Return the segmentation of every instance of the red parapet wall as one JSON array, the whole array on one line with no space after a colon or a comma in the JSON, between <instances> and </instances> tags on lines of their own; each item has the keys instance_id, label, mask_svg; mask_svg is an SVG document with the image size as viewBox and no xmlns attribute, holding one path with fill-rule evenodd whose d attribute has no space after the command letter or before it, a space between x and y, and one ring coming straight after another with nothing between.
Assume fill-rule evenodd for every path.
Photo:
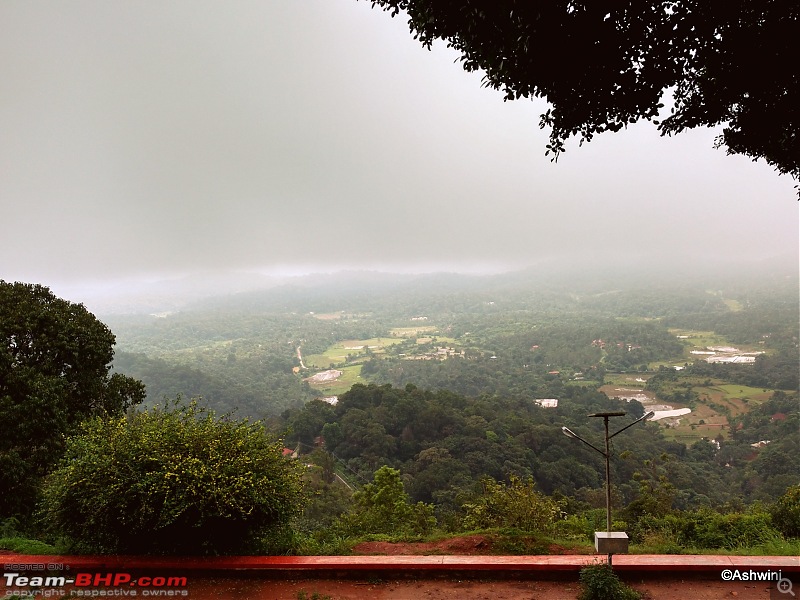
<instances>
[{"instance_id":1,"label":"red parapet wall","mask_svg":"<svg viewBox=\"0 0 800 600\"><path fill-rule=\"evenodd\" d=\"M0 550L0 562L6 570L13 570L15 565L42 566L43 571L49 565L60 565L71 570L166 570L264 573L297 572L335 573L344 572L452 572L513 573L577 572L585 565L605 561L605 555L469 556L440 555L364 556L234 556L210 557L110 556L68 556L4 554ZM623 572L718 573L724 569L781 570L788 573L800 572L800 557L780 556L659 555L621 555L613 556L614 569Z\"/></svg>"}]
</instances>

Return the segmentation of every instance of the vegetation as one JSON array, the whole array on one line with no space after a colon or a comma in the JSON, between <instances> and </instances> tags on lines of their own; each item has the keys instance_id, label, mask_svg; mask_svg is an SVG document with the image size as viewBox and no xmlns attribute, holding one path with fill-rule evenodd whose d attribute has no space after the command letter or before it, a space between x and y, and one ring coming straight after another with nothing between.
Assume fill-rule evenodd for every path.
<instances>
[{"instance_id":1,"label":"vegetation","mask_svg":"<svg viewBox=\"0 0 800 600\"><path fill-rule=\"evenodd\" d=\"M546 553L553 544L591 553L592 532L605 526L604 460L598 453L560 434L564 425L588 440L602 441L602 424L586 415L598 411L625 411L613 424L618 430L658 404L690 408L690 415L637 424L613 440L611 467L615 528L630 532L634 551L678 552L797 553L797 493L800 420L796 382L787 366L798 356L796 285L792 281L753 287L722 281L677 286L646 279L636 283L554 280L544 286L518 275L491 279L421 278L393 286L283 290L198 306L173 315L113 317L120 347L111 378L134 374L148 385L147 411L74 411L74 425L61 439L68 452L48 478L37 521L25 517L3 521L2 544L23 548L35 537L72 551L346 553L359 540L421 540L478 532L496 552ZM752 365L710 364L689 350L729 344L764 353ZM348 374L335 382L314 383L309 376L329 366ZM190 406L163 408L163 398L183 393L198 397ZM299 459L281 458L281 436ZM35 500L14 499L30 514ZM558 399L557 407L540 406L536 399ZM36 446L36 438L22 437L17 446ZM249 415L263 420L256 424L239 421ZM37 427L24 422L19 435Z\"/></svg>"},{"instance_id":2,"label":"vegetation","mask_svg":"<svg viewBox=\"0 0 800 600\"><path fill-rule=\"evenodd\" d=\"M416 536L427 534L431 532L436 523L433 513L433 506L420 502L412 504L404 489L398 470L383 466L375 472L373 482L366 485L353 495L353 509L344 514L334 528L350 536L359 536L375 534L385 534L393 537Z\"/></svg>"},{"instance_id":3,"label":"vegetation","mask_svg":"<svg viewBox=\"0 0 800 600\"><path fill-rule=\"evenodd\" d=\"M0 549L4 549L15 553L33 555L55 555L59 554L58 550L52 545L37 540L33 540L21 537L0 537Z\"/></svg>"},{"instance_id":4,"label":"vegetation","mask_svg":"<svg viewBox=\"0 0 800 600\"><path fill-rule=\"evenodd\" d=\"M81 434L70 438L62 465L47 478L43 493L43 518L53 535L66 538L78 551L137 553L209 553L254 551L271 538L281 539L282 531L301 508L301 486L298 465L282 457L282 444L269 436L261 424L215 417L194 405L174 405L112 419L95 418L84 423Z\"/></svg>"},{"instance_id":5,"label":"vegetation","mask_svg":"<svg viewBox=\"0 0 800 600\"><path fill-rule=\"evenodd\" d=\"M140 382L120 374L109 374L115 340L110 330L82 306L57 298L45 286L11 283L0 280L0 517L29 514L36 500L41 480L63 454L65 439L81 421L94 415L118 415L144 398L144 389Z\"/></svg>"},{"instance_id":6,"label":"vegetation","mask_svg":"<svg viewBox=\"0 0 800 600\"><path fill-rule=\"evenodd\" d=\"M794 485L789 488L774 504L771 511L771 515L774 526L785 536L795 538L800 538L800 485Z\"/></svg>"},{"instance_id":7,"label":"vegetation","mask_svg":"<svg viewBox=\"0 0 800 600\"><path fill-rule=\"evenodd\" d=\"M797 131L800 94L794 70L788 67L775 76L764 74L764 64L789 64L798 52L795 31L799 11L794 3L743 1L725 8L683 0L666 0L629 5L588 2L540 2L477 0L443 4L428 0L374 0L373 4L396 15L401 10L407 13L411 33L427 48L439 38L460 53L465 70L483 72L485 85L503 91L506 100L543 96L553 106L541 116L541 127L551 127L549 150L557 158L571 135L589 142L597 133L619 130L641 119L658 119L665 91L672 90L673 111L658 124L662 133L669 135L700 126L727 124L717 142L730 152L764 159L780 171L800 178L797 135L785 133Z\"/></svg>"},{"instance_id":8,"label":"vegetation","mask_svg":"<svg viewBox=\"0 0 800 600\"><path fill-rule=\"evenodd\" d=\"M535 491L532 477L524 482L517 476L511 475L509 485L499 483L490 478L484 478L481 482L484 491L474 502L466 503L463 507L466 513L463 523L466 529L513 528L528 532L551 533L555 524L562 517L562 512L555 501Z\"/></svg>"},{"instance_id":9,"label":"vegetation","mask_svg":"<svg viewBox=\"0 0 800 600\"><path fill-rule=\"evenodd\" d=\"M579 600L637 600L641 597L639 593L622 582L609 564L592 564L581 569L579 578L583 588L579 596Z\"/></svg>"}]
</instances>

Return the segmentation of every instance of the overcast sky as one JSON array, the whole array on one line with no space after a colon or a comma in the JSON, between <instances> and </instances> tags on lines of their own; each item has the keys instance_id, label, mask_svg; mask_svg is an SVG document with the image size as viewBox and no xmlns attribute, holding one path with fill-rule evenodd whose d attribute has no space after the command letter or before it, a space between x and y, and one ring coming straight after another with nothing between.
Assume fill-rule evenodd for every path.
<instances>
[{"instance_id":1,"label":"overcast sky","mask_svg":"<svg viewBox=\"0 0 800 600\"><path fill-rule=\"evenodd\" d=\"M168 276L204 269L297 272L343 268L485 270L520 267L556 256L585 260L635 253L651 261L668 261L786 257L798 252L798 204L791 179L765 165L713 149L714 131L702 130L662 139L648 123L598 137L580 149L574 143L555 165L544 155L547 133L537 127L545 103L503 102L501 93L481 88L481 75L465 73L444 44L426 52L409 34L405 19L372 9L369 2L352 0L167 1L158 2L2 0L0 12L0 278L58 285Z\"/></svg>"}]
</instances>

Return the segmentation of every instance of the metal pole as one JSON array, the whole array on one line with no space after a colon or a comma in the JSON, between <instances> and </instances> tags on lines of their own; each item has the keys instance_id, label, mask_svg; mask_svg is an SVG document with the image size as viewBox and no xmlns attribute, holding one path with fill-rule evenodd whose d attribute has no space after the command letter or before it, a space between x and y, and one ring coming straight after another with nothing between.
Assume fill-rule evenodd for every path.
<instances>
[{"instance_id":1,"label":"metal pole","mask_svg":"<svg viewBox=\"0 0 800 600\"><path fill-rule=\"evenodd\" d=\"M607 515L607 531L611 533L611 526L612 522L611 517L611 499L610 476L609 430L608 425L609 421L609 417L604 417L605 433L605 451L606 483L606 493Z\"/></svg>"},{"instance_id":2,"label":"metal pole","mask_svg":"<svg viewBox=\"0 0 800 600\"><path fill-rule=\"evenodd\" d=\"M612 522L611 509L611 495L610 472L610 456L609 417L604 415L605 439L605 456L606 478L606 493L607 515L607 531L610 535ZM612 566L612 554L608 553L608 564Z\"/></svg>"},{"instance_id":3,"label":"metal pole","mask_svg":"<svg viewBox=\"0 0 800 600\"><path fill-rule=\"evenodd\" d=\"M611 528L612 522L611 499L610 462L610 439L637 423L652 417L655 413L651 411L609 436L609 417L625 416L625 412L601 412L589 414L589 417L604 417L605 441L605 451L601 450L579 436L565 426L561 428L563 433L568 436L579 440L599 453L603 455L605 459L606 477L606 490L607 534L609 534L607 540L607 547L611 549ZM612 567L612 553L608 553L608 564ZM600 545L598 541L598 550Z\"/></svg>"}]
</instances>

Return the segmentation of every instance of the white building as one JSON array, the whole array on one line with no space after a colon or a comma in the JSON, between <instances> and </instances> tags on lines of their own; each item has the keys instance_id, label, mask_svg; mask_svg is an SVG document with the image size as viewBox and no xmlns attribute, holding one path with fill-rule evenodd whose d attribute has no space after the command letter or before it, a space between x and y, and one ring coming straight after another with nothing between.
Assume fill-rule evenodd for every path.
<instances>
[{"instance_id":1,"label":"white building","mask_svg":"<svg viewBox=\"0 0 800 600\"><path fill-rule=\"evenodd\" d=\"M556 408L558 405L558 399L536 399L535 402L538 405L544 408Z\"/></svg>"}]
</instances>

